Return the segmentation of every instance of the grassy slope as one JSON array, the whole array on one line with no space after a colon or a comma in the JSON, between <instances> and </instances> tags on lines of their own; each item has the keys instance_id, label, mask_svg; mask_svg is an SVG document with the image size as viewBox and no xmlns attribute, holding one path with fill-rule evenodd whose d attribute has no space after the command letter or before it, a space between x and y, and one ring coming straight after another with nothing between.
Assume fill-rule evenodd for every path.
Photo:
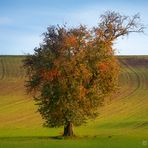
<instances>
[{"instance_id":1,"label":"grassy slope","mask_svg":"<svg viewBox=\"0 0 148 148\"><path fill-rule=\"evenodd\" d=\"M121 74L119 82L120 88L119 92L109 100L105 102L105 106L100 109L100 116L94 121L89 121L88 124L77 128L75 128L75 133L80 136L85 138L77 142L78 146L84 145L83 141L87 146L91 145L104 147L108 144L112 147L119 147L127 145L136 147L140 147L142 146L141 142L144 138L148 140L148 98L148 57L120 57L121 69ZM12 144L17 146L18 140L25 148L25 144L29 143L35 145L33 146L40 147L44 142L45 146L49 144L59 147L57 146L63 142L57 142L53 141L51 137L61 134L62 129L50 129L42 128L42 120L40 116L36 111L37 107L35 106L33 101L30 96L25 95L25 88L23 87L25 78L23 68L22 70L21 63L23 57L8 56L4 57L0 57L0 138L0 146L8 147ZM72 142L66 141L64 146L69 144L71 148L72 147L77 147ZM50 136L50 141L46 140L47 136ZM19 137L23 137L25 140L19 140ZM13 139L7 137L15 137L16 141Z\"/></svg>"}]
</instances>

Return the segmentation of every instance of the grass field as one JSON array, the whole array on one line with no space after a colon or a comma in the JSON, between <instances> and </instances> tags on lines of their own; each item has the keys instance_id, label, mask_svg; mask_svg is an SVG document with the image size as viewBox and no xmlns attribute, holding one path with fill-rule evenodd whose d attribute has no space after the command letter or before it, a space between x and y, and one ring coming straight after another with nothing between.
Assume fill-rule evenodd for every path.
<instances>
[{"instance_id":1,"label":"grass field","mask_svg":"<svg viewBox=\"0 0 148 148\"><path fill-rule=\"evenodd\" d=\"M0 148L27 148L54 147L54 148L61 147L68 147L72 148L75 147L108 148L137 148L148 147L148 56L125 56L119 57L121 67L121 71L119 83L120 88L117 94L106 100L103 107L99 108L100 116L95 120L90 120L87 124L80 127L75 127L74 131L78 138L70 139L64 139L61 137L55 137L61 135L63 131L62 127L57 129L53 128L52 129L42 128L42 120L38 112L36 112L37 108L34 104L34 102L31 96L26 95L24 85L25 77L21 62L24 57L22 56L0 56Z\"/></svg>"}]
</instances>

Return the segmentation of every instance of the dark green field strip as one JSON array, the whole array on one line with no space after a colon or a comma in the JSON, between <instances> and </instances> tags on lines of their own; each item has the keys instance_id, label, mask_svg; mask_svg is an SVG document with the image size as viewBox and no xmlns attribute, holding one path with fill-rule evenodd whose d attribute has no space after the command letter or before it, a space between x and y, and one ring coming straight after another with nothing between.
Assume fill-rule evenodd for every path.
<instances>
[{"instance_id":1,"label":"dark green field strip","mask_svg":"<svg viewBox=\"0 0 148 148\"><path fill-rule=\"evenodd\" d=\"M1 56L3 57L0 56L0 73L1 79L7 78L6 79L10 78L14 78L19 79L24 78L25 73L23 68L22 66L22 62L23 58L21 57L10 57L12 56L7 57L3 56L5 57Z\"/></svg>"},{"instance_id":2,"label":"dark green field strip","mask_svg":"<svg viewBox=\"0 0 148 148\"><path fill-rule=\"evenodd\" d=\"M0 79L3 79L5 75L5 68L4 63L4 59L0 59Z\"/></svg>"}]
</instances>

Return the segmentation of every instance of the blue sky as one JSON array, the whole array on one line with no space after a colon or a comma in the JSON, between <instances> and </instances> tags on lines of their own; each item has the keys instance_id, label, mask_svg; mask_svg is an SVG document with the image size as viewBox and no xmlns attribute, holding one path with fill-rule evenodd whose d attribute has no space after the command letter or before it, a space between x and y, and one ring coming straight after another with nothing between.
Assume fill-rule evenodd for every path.
<instances>
[{"instance_id":1,"label":"blue sky","mask_svg":"<svg viewBox=\"0 0 148 148\"><path fill-rule=\"evenodd\" d=\"M128 15L133 15L139 12L141 16L142 23L143 23L148 27L148 14L147 16L148 8L148 0L0 0L0 54L4 55L9 54L11 55L33 53L33 49L37 46L42 42L42 38L41 34L46 31L46 28L50 25L62 24L66 23L70 26L77 26L80 24L86 24L89 28L98 24L99 15L103 13L108 10L120 12L121 14ZM145 34L132 34L127 37L118 39L115 43L114 47L116 50L117 54L126 55L148 55L148 28L145 30Z\"/></svg>"}]
</instances>

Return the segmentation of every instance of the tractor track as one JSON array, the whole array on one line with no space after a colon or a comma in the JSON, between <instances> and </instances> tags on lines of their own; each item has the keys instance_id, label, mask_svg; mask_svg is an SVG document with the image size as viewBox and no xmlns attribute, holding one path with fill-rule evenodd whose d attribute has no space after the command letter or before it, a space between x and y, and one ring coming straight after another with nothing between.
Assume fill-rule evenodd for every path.
<instances>
[{"instance_id":1,"label":"tractor track","mask_svg":"<svg viewBox=\"0 0 148 148\"><path fill-rule=\"evenodd\" d=\"M135 90L133 90L125 96L124 97L124 98L128 98L135 94L136 93L139 88L140 90L141 84L141 76L128 64L124 61L122 59L121 63L133 73L137 78L136 81L137 79L137 86L133 89Z\"/></svg>"}]
</instances>

